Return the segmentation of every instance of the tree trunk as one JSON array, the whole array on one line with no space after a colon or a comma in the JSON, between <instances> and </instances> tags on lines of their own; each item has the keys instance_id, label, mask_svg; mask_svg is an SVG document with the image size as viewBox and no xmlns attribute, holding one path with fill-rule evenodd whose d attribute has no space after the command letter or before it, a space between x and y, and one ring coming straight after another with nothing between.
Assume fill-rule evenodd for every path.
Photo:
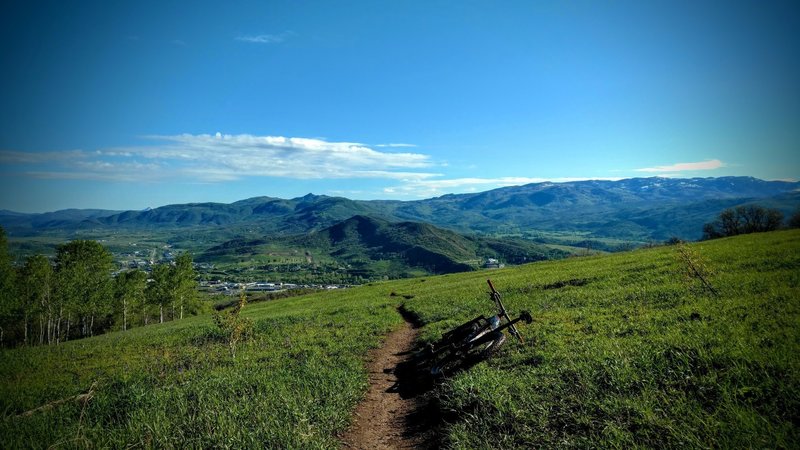
<instances>
[{"instance_id":1,"label":"tree trunk","mask_svg":"<svg viewBox=\"0 0 800 450\"><path fill-rule=\"evenodd\" d=\"M63 309L60 306L59 310L59 314L54 328L55 334L55 341L57 345L60 341L61 331L61 325Z\"/></svg>"},{"instance_id":2,"label":"tree trunk","mask_svg":"<svg viewBox=\"0 0 800 450\"><path fill-rule=\"evenodd\" d=\"M89 335L92 336L93 336L93 328L94 316L92 313L91 318L91 320L89 326Z\"/></svg>"},{"instance_id":3,"label":"tree trunk","mask_svg":"<svg viewBox=\"0 0 800 450\"><path fill-rule=\"evenodd\" d=\"M163 309L163 305L160 305L160 323L163 323L164 321Z\"/></svg>"}]
</instances>

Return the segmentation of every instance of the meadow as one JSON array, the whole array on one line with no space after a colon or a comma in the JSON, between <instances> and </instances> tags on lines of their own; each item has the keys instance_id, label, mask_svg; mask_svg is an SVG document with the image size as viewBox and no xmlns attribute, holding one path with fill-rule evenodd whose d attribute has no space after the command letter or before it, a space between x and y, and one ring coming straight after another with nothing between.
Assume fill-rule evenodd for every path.
<instances>
[{"instance_id":1,"label":"meadow","mask_svg":"<svg viewBox=\"0 0 800 450\"><path fill-rule=\"evenodd\" d=\"M253 334L232 357L221 333L207 316L119 332L54 346L0 350L0 447L49 447L338 448L338 436L349 426L351 411L366 390L365 354L403 321L396 309L401 304L422 322L421 339L429 342L467 319L492 313L485 280L491 277L510 311L531 310L535 323L521 327L526 344L509 341L495 357L440 382L430 394L440 420L441 445L451 448L595 447L771 447L798 448L800 438L800 230L740 236L692 244L537 263L506 269L410 279L247 305L242 313L254 322ZM688 247L689 260L714 290L708 288L678 252Z\"/></svg>"}]
</instances>

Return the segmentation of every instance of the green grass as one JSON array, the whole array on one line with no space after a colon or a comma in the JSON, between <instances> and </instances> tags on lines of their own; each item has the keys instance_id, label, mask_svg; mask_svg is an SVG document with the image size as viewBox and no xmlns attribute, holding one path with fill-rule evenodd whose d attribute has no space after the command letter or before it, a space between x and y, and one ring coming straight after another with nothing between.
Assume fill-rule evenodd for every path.
<instances>
[{"instance_id":1,"label":"green grass","mask_svg":"<svg viewBox=\"0 0 800 450\"><path fill-rule=\"evenodd\" d=\"M362 357L369 348L379 345L380 338L401 321L388 297L365 303L350 291L250 305L243 312L255 322L254 338L238 350L234 361L208 317L146 327L68 343L56 347L17 349L0 353L0 403L4 415L0 430L0 444L3 448L63 446L74 447L123 448L129 446L251 448L335 448L339 443L334 437L349 425L350 412L367 386ZM84 411L81 403L67 403L23 418L17 415L46 403L88 391L96 381L95 395Z\"/></svg>"},{"instance_id":2,"label":"green grass","mask_svg":"<svg viewBox=\"0 0 800 450\"><path fill-rule=\"evenodd\" d=\"M367 388L363 356L402 320L394 309L399 300L423 321L422 340L430 341L467 319L492 312L485 281L490 276L512 312L530 309L536 322L522 327L526 344L508 343L497 356L445 381L434 391L443 419L443 445L453 448L612 447L799 447L800 435L800 230L743 236L694 244L690 247L713 273L709 279L721 296L713 296L697 281L684 276L685 268L673 246L616 254L539 263L507 269L411 279L249 305L244 313L255 321L255 336L232 358L207 316L67 343L57 347L13 349L0 351L0 447L107 447L336 448L336 435L347 428L352 409ZM23 418L18 414L49 402L88 391L95 382L95 398L85 405L68 402Z\"/></svg>"},{"instance_id":3,"label":"green grass","mask_svg":"<svg viewBox=\"0 0 800 450\"><path fill-rule=\"evenodd\" d=\"M490 275L512 311L531 309L536 323L523 329L528 343L506 346L501 355L451 379L439 392L441 407L448 420L446 443L453 448L588 447L796 447L800 444L800 358L800 233L794 231L745 236L696 244L692 248L714 273L710 280L721 293L719 299L702 290L699 281L686 280L674 247L664 247L610 256L570 259L495 272ZM407 282L396 290L416 296L405 305L427 322L425 339L432 339L459 322L490 310L484 287L486 273L462 275L450 282Z\"/></svg>"}]
</instances>

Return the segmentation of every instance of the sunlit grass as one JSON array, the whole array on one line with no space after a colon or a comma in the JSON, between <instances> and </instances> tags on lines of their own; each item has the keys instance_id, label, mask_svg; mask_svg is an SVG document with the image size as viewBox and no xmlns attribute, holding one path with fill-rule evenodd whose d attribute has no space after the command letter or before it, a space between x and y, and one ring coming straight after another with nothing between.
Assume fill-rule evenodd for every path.
<instances>
[{"instance_id":1,"label":"sunlit grass","mask_svg":"<svg viewBox=\"0 0 800 450\"><path fill-rule=\"evenodd\" d=\"M477 314L492 314L485 278L491 277L512 313L529 308L536 321L522 328L527 343L508 342L498 356L444 382L433 391L444 418L444 444L454 448L607 447L797 447L800 398L800 231L790 231L738 237L690 245L710 271L709 280L720 295L714 295L696 279L688 277L674 247L662 247L620 254L539 263L508 269L412 279L247 305L243 313L254 320L254 337L237 350L235 361L209 317L199 317L51 346L0 351L0 403L3 415L0 438L2 448L64 446L111 447L336 448L338 435L349 425L351 411L366 390L365 353L402 320L394 308L401 302L424 322L421 338L428 341ZM90 402L68 402L25 416L19 415L53 401L88 392L96 382Z\"/></svg>"}]
</instances>

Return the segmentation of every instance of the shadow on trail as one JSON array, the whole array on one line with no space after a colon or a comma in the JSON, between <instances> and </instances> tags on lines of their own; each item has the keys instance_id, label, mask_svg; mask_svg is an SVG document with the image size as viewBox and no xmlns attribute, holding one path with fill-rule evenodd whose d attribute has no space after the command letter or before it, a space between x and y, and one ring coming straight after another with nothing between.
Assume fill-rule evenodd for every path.
<instances>
[{"instance_id":1,"label":"shadow on trail","mask_svg":"<svg viewBox=\"0 0 800 450\"><path fill-rule=\"evenodd\" d=\"M396 366L384 368L382 372L394 375L396 382L384 392L398 394L401 398L414 402L414 407L402 418L404 422L404 436L414 439L418 444L418 448L434 449L442 447L441 431L444 425L445 420L440 409L436 391L439 384L447 378L433 377L431 373L431 360L421 356L425 353L420 345L416 347L394 355L400 357L400 361ZM409 323L416 329L420 328L423 324L417 315L400 306L397 311L403 316L405 321ZM451 377L463 371L468 370L483 359L467 360L462 361L457 367L452 368L446 377Z\"/></svg>"},{"instance_id":2,"label":"shadow on trail","mask_svg":"<svg viewBox=\"0 0 800 450\"><path fill-rule=\"evenodd\" d=\"M441 447L440 435L439 431L443 423L435 393L436 383L430 375L429 368L420 363L418 356L421 349L417 347L395 354L402 358L396 366L384 368L384 373L389 373L394 375L396 382L385 392L398 394L401 398L414 402L414 407L402 418L404 422L404 436L416 440L417 448L432 449ZM409 323L416 329L421 327L422 323L416 315L401 306L397 310L403 317L405 321Z\"/></svg>"}]
</instances>

